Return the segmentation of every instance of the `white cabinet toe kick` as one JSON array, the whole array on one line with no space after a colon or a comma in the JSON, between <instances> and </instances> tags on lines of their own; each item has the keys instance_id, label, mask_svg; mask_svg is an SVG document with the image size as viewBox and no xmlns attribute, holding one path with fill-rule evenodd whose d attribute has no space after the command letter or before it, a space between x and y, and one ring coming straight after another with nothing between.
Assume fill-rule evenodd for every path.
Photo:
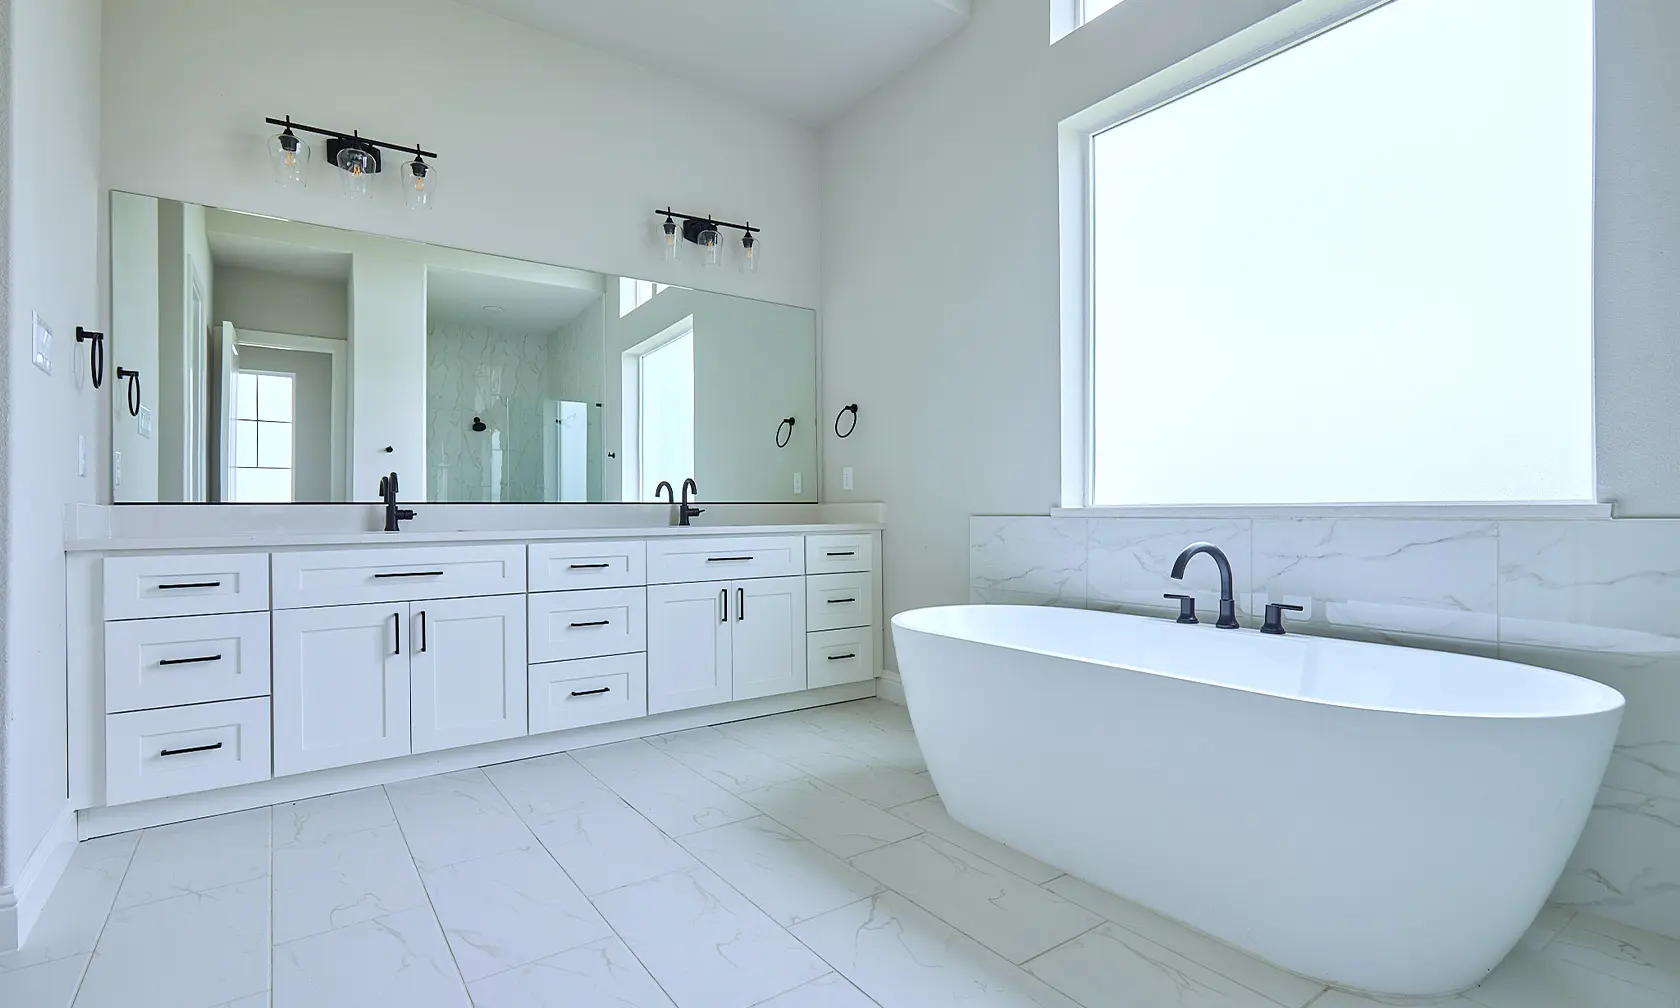
<instances>
[{"instance_id":1,"label":"white cabinet toe kick","mask_svg":"<svg viewBox=\"0 0 1680 1008\"><path fill-rule=\"evenodd\" d=\"M686 534L672 537L209 553L196 551L70 555L71 786L82 838L403 779L874 695L882 646L880 530L842 530L782 535Z\"/></svg>"}]
</instances>

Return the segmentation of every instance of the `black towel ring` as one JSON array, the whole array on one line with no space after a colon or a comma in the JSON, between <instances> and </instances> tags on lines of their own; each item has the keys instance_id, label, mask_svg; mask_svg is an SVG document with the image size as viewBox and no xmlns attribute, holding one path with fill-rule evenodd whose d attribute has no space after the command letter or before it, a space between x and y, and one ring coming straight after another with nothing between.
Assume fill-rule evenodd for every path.
<instances>
[{"instance_id":1,"label":"black towel ring","mask_svg":"<svg viewBox=\"0 0 1680 1008\"><path fill-rule=\"evenodd\" d=\"M778 448L786 448L790 442L796 422L796 418L790 417L781 421L777 429L777 436L776 443ZM785 427L786 431L786 436L784 437L782 432Z\"/></svg>"},{"instance_id":2,"label":"black towel ring","mask_svg":"<svg viewBox=\"0 0 1680 1008\"><path fill-rule=\"evenodd\" d=\"M842 439L850 437L856 430L859 408L857 404L850 404L842 409L836 416L834 424L834 431L837 436ZM847 413L851 414L851 424L843 434L840 429L841 421Z\"/></svg>"},{"instance_id":3,"label":"black towel ring","mask_svg":"<svg viewBox=\"0 0 1680 1008\"><path fill-rule=\"evenodd\" d=\"M76 332L76 340L78 344L91 341L90 358L91 379L94 388L99 389L102 385L104 374L105 359L104 352L104 333L88 331L78 326Z\"/></svg>"},{"instance_id":4,"label":"black towel ring","mask_svg":"<svg viewBox=\"0 0 1680 1008\"><path fill-rule=\"evenodd\" d=\"M123 368L119 366L115 374L119 381L126 379L129 383L127 389L127 403L130 416L139 417L142 401L142 392L140 382L140 371Z\"/></svg>"}]
</instances>

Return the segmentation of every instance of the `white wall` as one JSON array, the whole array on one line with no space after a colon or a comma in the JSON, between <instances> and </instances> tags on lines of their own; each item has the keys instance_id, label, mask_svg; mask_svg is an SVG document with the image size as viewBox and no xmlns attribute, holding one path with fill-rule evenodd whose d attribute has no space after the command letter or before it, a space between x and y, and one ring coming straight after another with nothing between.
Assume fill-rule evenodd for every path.
<instances>
[{"instance_id":1,"label":"white wall","mask_svg":"<svg viewBox=\"0 0 1680 1008\"><path fill-rule=\"evenodd\" d=\"M213 322L232 321L237 328L346 340L348 336L348 281L299 277L240 267L222 267L217 270ZM119 232L114 225L113 240Z\"/></svg>"},{"instance_id":2,"label":"white wall","mask_svg":"<svg viewBox=\"0 0 1680 1008\"><path fill-rule=\"evenodd\" d=\"M61 538L67 504L95 500L98 481L76 477L77 436L98 445L109 429L98 418L101 393L78 381L73 348L77 324L95 328L101 314L96 249L99 196L99 67L100 10L96 0L11 0L8 39L10 61L5 81L4 180L7 249L4 257L7 331L0 394L0 481L4 487L3 665L0 682L0 886L15 885L47 833L66 811L65 566ZM55 333L55 367L50 377L30 365L31 311L46 319Z\"/></svg>"},{"instance_id":3,"label":"white wall","mask_svg":"<svg viewBox=\"0 0 1680 1008\"><path fill-rule=\"evenodd\" d=\"M825 433L824 500L883 500L889 513L884 601L888 612L965 600L969 514L1042 514L1059 503L1058 122L1289 5L1288 0L1130 0L1054 45L1046 44L1050 0L977 2L970 26L824 134L824 412L859 402L859 432L844 442ZM1680 355L1673 353L1680 300L1671 250L1680 239L1679 115L1671 99L1680 88L1680 7L1631 0L1600 0L1600 100L1598 378L1600 495L1619 501L1624 514L1680 514ZM855 492L839 490L844 466L855 466ZM1171 437L1169 417L1159 430L1138 430L1138 437ZM1186 408L1197 408L1193 383L1186 384ZM892 242L882 242L880 221L891 221Z\"/></svg>"},{"instance_id":4,"label":"white wall","mask_svg":"<svg viewBox=\"0 0 1680 1008\"><path fill-rule=\"evenodd\" d=\"M119 193L109 206L113 226L109 338L113 346L120 338L123 350L120 361L107 359L109 395L120 401L126 397L126 382L116 382L115 370L118 365L139 371L156 393L159 372L160 277L159 262L159 200ZM159 499L159 443L155 431L151 437L142 437L137 419L123 407L113 408L113 448L122 455L122 483L117 496L127 499L155 501Z\"/></svg>"}]
</instances>

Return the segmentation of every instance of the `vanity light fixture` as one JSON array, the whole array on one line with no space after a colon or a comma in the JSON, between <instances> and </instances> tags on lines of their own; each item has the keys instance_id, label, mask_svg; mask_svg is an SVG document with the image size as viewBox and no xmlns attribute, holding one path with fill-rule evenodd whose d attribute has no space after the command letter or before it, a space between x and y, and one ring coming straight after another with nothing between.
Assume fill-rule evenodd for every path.
<instances>
[{"instance_id":1,"label":"vanity light fixture","mask_svg":"<svg viewBox=\"0 0 1680 1008\"><path fill-rule=\"evenodd\" d=\"M725 244L721 231L727 228L743 232L740 267L744 273L756 273L761 249L760 229L750 225L718 221L709 216L702 217L680 213L668 208L654 212L665 219L660 227L663 255L667 262L681 259L680 245L685 241L701 246L701 264L709 269L722 266Z\"/></svg>"},{"instance_id":2,"label":"vanity light fixture","mask_svg":"<svg viewBox=\"0 0 1680 1008\"><path fill-rule=\"evenodd\" d=\"M416 146L410 147L362 137L357 131L347 134L334 130L294 123L287 117L283 119L267 118L266 122L284 129L270 141L271 161L277 182L289 186L306 184L305 172L310 158L310 147L295 134L299 131L327 137L326 151L329 161L344 173L341 179L346 196L359 199L372 197L372 178L382 172L382 149L414 156L402 169L406 204L413 209L429 209L436 200L437 168L425 159L436 160L439 155Z\"/></svg>"},{"instance_id":3,"label":"vanity light fixture","mask_svg":"<svg viewBox=\"0 0 1680 1008\"><path fill-rule=\"evenodd\" d=\"M303 187L307 185L307 168L311 155L311 149L294 132L288 116L282 132L272 137L269 143L270 157L276 183L284 187Z\"/></svg>"}]
</instances>

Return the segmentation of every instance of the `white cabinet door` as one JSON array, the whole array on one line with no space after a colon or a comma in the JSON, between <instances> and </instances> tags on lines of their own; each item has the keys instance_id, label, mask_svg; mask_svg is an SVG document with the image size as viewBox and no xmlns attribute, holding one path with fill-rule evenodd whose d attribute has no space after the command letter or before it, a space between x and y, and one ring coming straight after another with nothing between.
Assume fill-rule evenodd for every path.
<instances>
[{"instance_id":1,"label":"white cabinet door","mask_svg":"<svg viewBox=\"0 0 1680 1008\"><path fill-rule=\"evenodd\" d=\"M733 634L733 699L741 700L807 689L806 580L800 577L781 577L737 582L730 585L731 623Z\"/></svg>"},{"instance_id":2,"label":"white cabinet door","mask_svg":"<svg viewBox=\"0 0 1680 1008\"><path fill-rule=\"evenodd\" d=\"M726 702L732 699L731 621L735 597L732 584L710 583L653 586L647 589L648 629L648 714Z\"/></svg>"},{"instance_id":3,"label":"white cabinet door","mask_svg":"<svg viewBox=\"0 0 1680 1008\"><path fill-rule=\"evenodd\" d=\"M409 604L397 603L277 611L273 615L273 728L274 774L278 776L393 757L410 753Z\"/></svg>"},{"instance_id":4,"label":"white cabinet door","mask_svg":"<svg viewBox=\"0 0 1680 1008\"><path fill-rule=\"evenodd\" d=\"M412 683L412 751L419 753L521 736L526 733L527 687L525 595L413 602L407 643L411 645L410 672Z\"/></svg>"}]
</instances>

